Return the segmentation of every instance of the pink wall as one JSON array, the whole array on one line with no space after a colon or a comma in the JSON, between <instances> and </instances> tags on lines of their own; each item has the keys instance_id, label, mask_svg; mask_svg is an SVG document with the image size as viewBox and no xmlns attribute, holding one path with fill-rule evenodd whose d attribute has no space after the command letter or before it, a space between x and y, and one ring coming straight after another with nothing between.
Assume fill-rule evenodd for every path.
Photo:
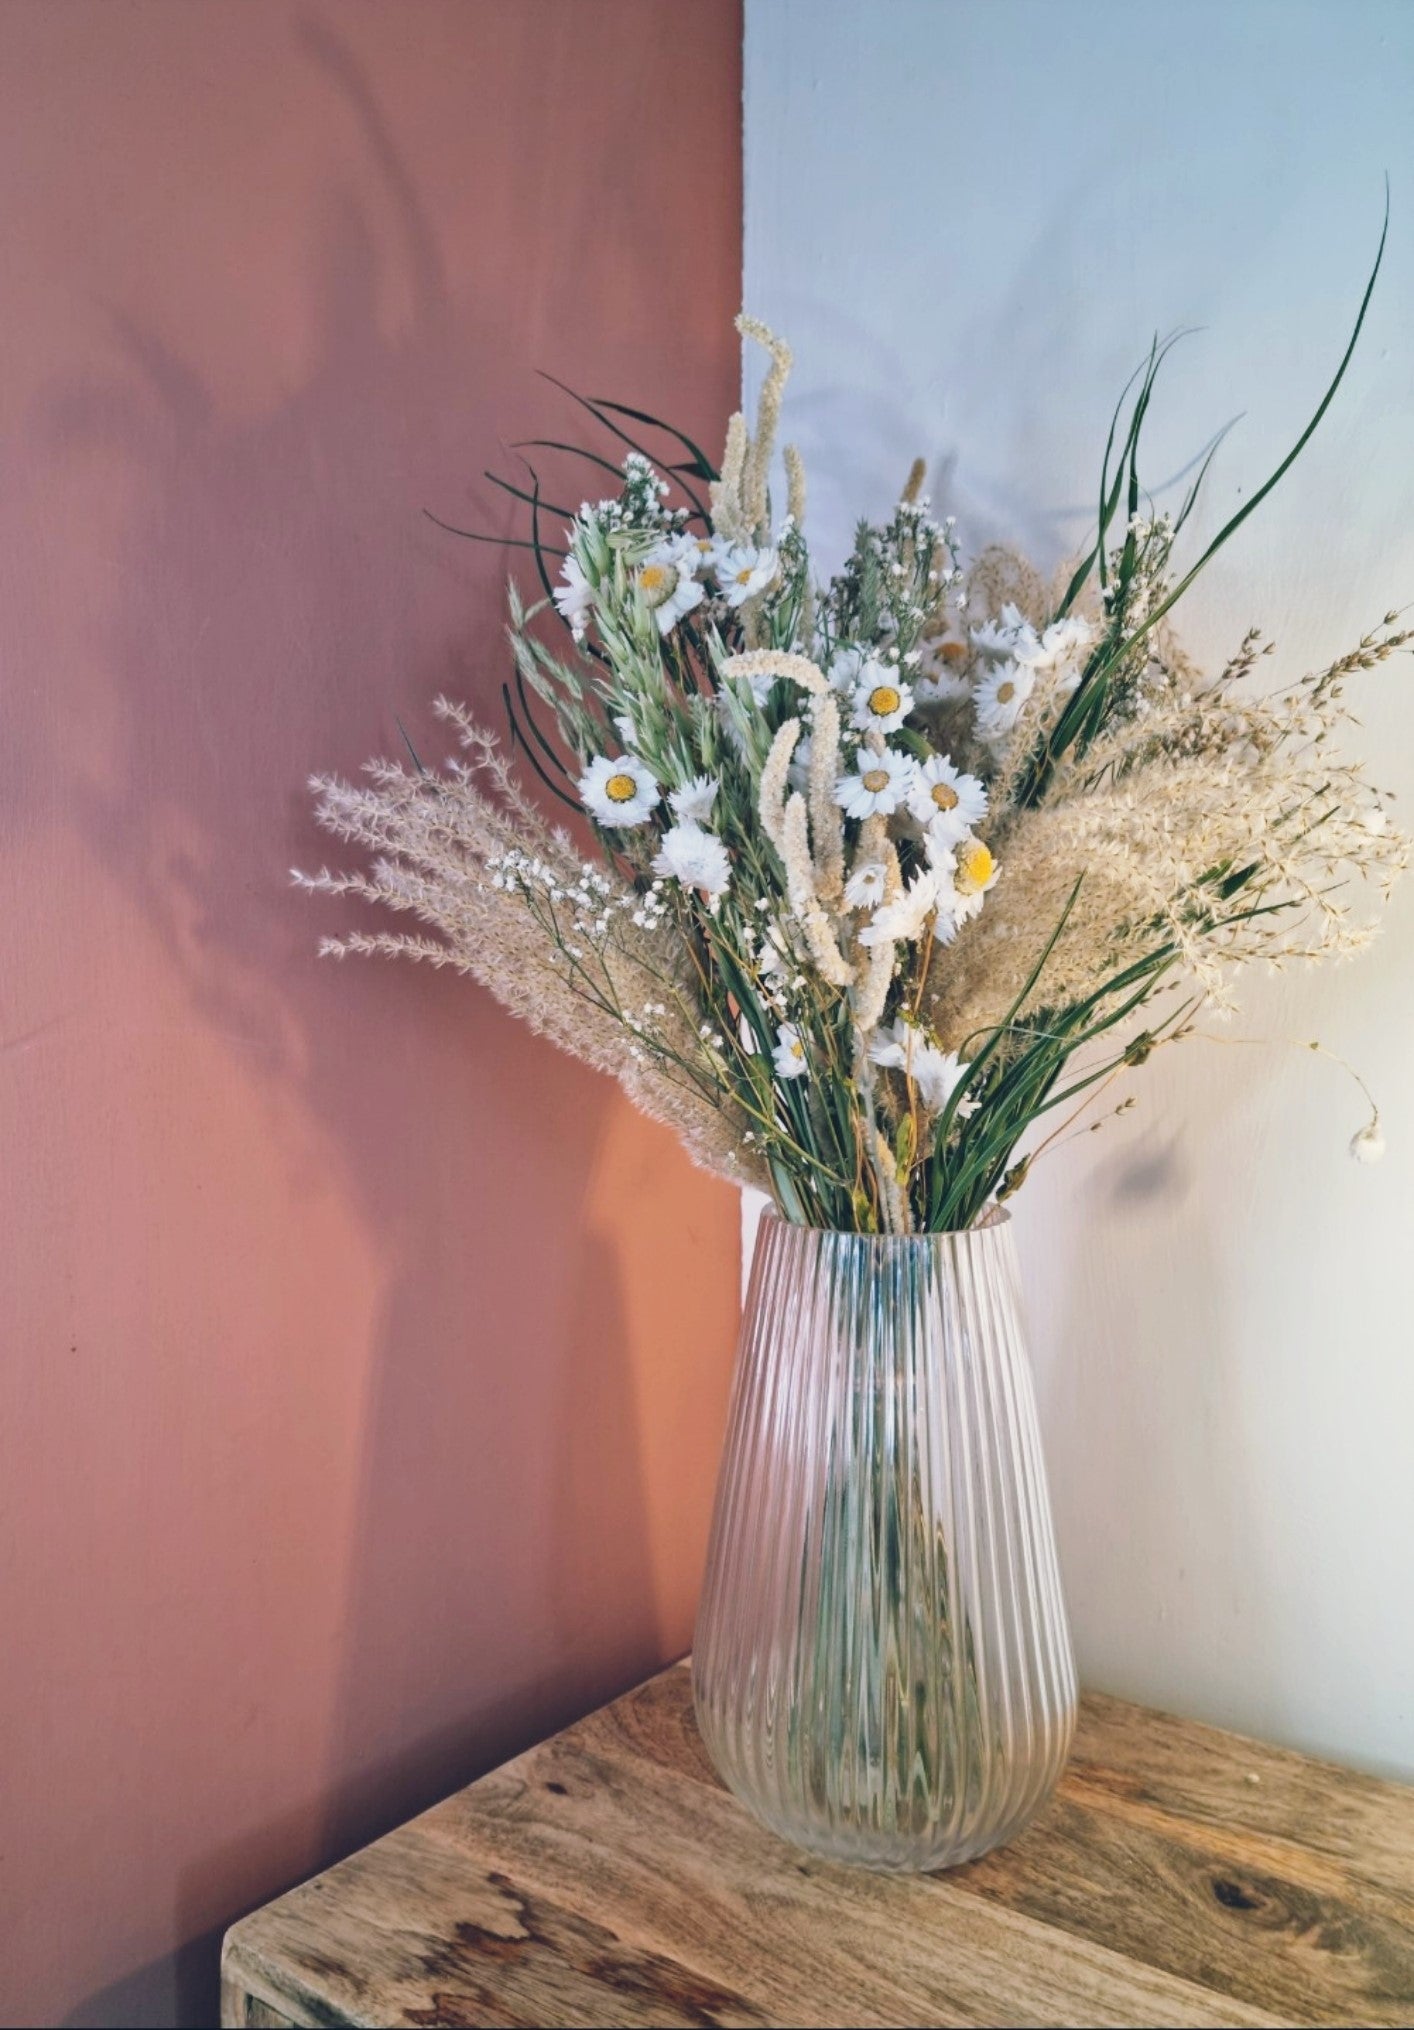
<instances>
[{"instance_id":1,"label":"pink wall","mask_svg":"<svg viewBox=\"0 0 1414 2030\"><path fill-rule=\"evenodd\" d=\"M502 670L500 553L454 542L418 517L502 512L475 475L510 438L574 425L533 367L672 412L710 443L730 406L739 273L739 10L734 0L449 0L12 5L0 10L0 854L0 1330L0 2012L6 2021L196 2022L211 2011L217 1936L230 1918L678 1653L688 1641L735 1324L735 1204L599 1081L535 1042L467 984L410 970L321 966L312 942L337 914L288 890L285 869L324 856L300 784L312 765L355 766L444 687L492 707Z\"/></svg>"}]
</instances>

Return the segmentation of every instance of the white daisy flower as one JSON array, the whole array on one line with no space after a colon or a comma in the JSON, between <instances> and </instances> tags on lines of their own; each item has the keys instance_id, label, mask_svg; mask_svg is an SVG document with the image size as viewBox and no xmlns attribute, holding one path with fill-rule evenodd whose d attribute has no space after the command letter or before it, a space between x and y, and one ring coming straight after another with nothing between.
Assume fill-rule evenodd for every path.
<instances>
[{"instance_id":1,"label":"white daisy flower","mask_svg":"<svg viewBox=\"0 0 1414 2030\"><path fill-rule=\"evenodd\" d=\"M854 909L871 909L884 900L888 871L882 862L869 862L856 869L844 886L844 900Z\"/></svg>"},{"instance_id":2,"label":"white daisy flower","mask_svg":"<svg viewBox=\"0 0 1414 2030\"><path fill-rule=\"evenodd\" d=\"M955 1052L941 1049L920 1026L898 1019L889 1027L878 1030L868 1052L872 1062L885 1068L900 1069L913 1083L926 1110L934 1114L942 1113L956 1088L968 1078L971 1066L961 1061ZM957 1111L963 1115L975 1111L974 1104L963 1100Z\"/></svg>"},{"instance_id":3,"label":"white daisy flower","mask_svg":"<svg viewBox=\"0 0 1414 2030\"><path fill-rule=\"evenodd\" d=\"M780 1079L792 1079L806 1075L808 1068L805 1047L794 1024L784 1024L777 1029L777 1041L772 1053L776 1077Z\"/></svg>"},{"instance_id":4,"label":"white daisy flower","mask_svg":"<svg viewBox=\"0 0 1414 2030\"><path fill-rule=\"evenodd\" d=\"M861 820L875 814L892 815L909 794L915 767L912 759L889 749L878 755L862 749L857 757L857 772L843 776L836 784L834 799L849 817Z\"/></svg>"},{"instance_id":5,"label":"white daisy flower","mask_svg":"<svg viewBox=\"0 0 1414 2030\"><path fill-rule=\"evenodd\" d=\"M646 765L635 755L627 754L615 760L605 756L597 756L577 784L579 793L586 807L601 825L620 828L639 826L649 818L660 798L660 789Z\"/></svg>"},{"instance_id":6,"label":"white daisy flower","mask_svg":"<svg viewBox=\"0 0 1414 2030\"><path fill-rule=\"evenodd\" d=\"M858 730L886 733L897 730L913 707L913 692L897 673L886 671L876 663L866 666L866 672L854 692L851 724Z\"/></svg>"},{"instance_id":7,"label":"white daisy flower","mask_svg":"<svg viewBox=\"0 0 1414 2030\"><path fill-rule=\"evenodd\" d=\"M1001 869L989 849L980 839L969 837L959 843L953 852L952 873L952 894L954 913L959 923L969 921L981 911L985 894L994 884Z\"/></svg>"},{"instance_id":8,"label":"white daisy flower","mask_svg":"<svg viewBox=\"0 0 1414 2030\"><path fill-rule=\"evenodd\" d=\"M767 588L777 574L779 560L776 550L721 542L713 552L713 569L729 605L735 609Z\"/></svg>"},{"instance_id":9,"label":"white daisy flower","mask_svg":"<svg viewBox=\"0 0 1414 2030\"><path fill-rule=\"evenodd\" d=\"M552 597L557 610L570 627L576 639L582 639L595 601L595 594L576 556L572 553L563 560L561 572L562 583L553 589Z\"/></svg>"},{"instance_id":10,"label":"white daisy flower","mask_svg":"<svg viewBox=\"0 0 1414 2030\"><path fill-rule=\"evenodd\" d=\"M669 798L671 809L680 823L705 825L711 817L713 804L720 785L717 779L699 774L682 787L671 792Z\"/></svg>"},{"instance_id":11,"label":"white daisy flower","mask_svg":"<svg viewBox=\"0 0 1414 2030\"><path fill-rule=\"evenodd\" d=\"M986 816L988 805L987 791L979 779L956 768L948 756L935 754L917 767L907 803L913 816L937 838L958 841L971 832Z\"/></svg>"},{"instance_id":12,"label":"white daisy flower","mask_svg":"<svg viewBox=\"0 0 1414 2030\"><path fill-rule=\"evenodd\" d=\"M640 595L654 616L660 635L666 638L684 615L700 603L705 591L687 569L678 538L670 538L656 545L634 571L634 581Z\"/></svg>"},{"instance_id":13,"label":"white daisy flower","mask_svg":"<svg viewBox=\"0 0 1414 2030\"><path fill-rule=\"evenodd\" d=\"M936 911L940 890L939 876L931 866L916 874L899 897L876 908L868 925L859 932L859 942L866 947L886 941L915 941L921 937L929 918Z\"/></svg>"},{"instance_id":14,"label":"white daisy flower","mask_svg":"<svg viewBox=\"0 0 1414 2030\"><path fill-rule=\"evenodd\" d=\"M681 823L668 830L652 863L652 871L657 875L678 880L683 886L701 893L710 903L717 903L727 890L730 882L730 862L727 850L719 838L692 823Z\"/></svg>"},{"instance_id":15,"label":"white daisy flower","mask_svg":"<svg viewBox=\"0 0 1414 2030\"><path fill-rule=\"evenodd\" d=\"M995 739L1002 737L1013 728L1034 686L1035 676L1031 669L1013 660L994 665L977 685L974 695L974 707L979 732L986 738Z\"/></svg>"}]
</instances>

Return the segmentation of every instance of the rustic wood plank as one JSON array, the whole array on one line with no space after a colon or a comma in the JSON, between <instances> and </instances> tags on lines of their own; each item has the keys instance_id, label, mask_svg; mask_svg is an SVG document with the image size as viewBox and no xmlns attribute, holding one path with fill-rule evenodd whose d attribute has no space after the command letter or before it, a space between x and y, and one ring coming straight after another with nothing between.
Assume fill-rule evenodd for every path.
<instances>
[{"instance_id":1,"label":"rustic wood plank","mask_svg":"<svg viewBox=\"0 0 1414 2030\"><path fill-rule=\"evenodd\" d=\"M223 2030L298 2030L290 2017L281 2013L242 1985L237 1985L223 1974L220 1999L220 2023Z\"/></svg>"},{"instance_id":2,"label":"rustic wood plank","mask_svg":"<svg viewBox=\"0 0 1414 2030\"><path fill-rule=\"evenodd\" d=\"M1408 2021L1414 2013L1413 1920L1397 1863L1411 1794L1358 1781L1354 1801L1336 1809L1341 1776L1205 1729L1185 1760L1184 1726L1105 1701L1087 1702L1080 1756L1049 1811L1015 1846L964 1869L927 1878L876 1876L809 1860L763 1831L717 1783L692 1723L687 1671L669 1671L237 1926L227 1939L227 1978L294 2023L727 2025L1061 2023L1227 2024ZM1256 1787L1265 1793L1259 1818L1244 1822L1239 1806ZM1259 1787L1244 1783L1254 1755L1264 1756ZM1152 1723L1160 1735L1151 1770L1145 1756Z\"/></svg>"},{"instance_id":3,"label":"rustic wood plank","mask_svg":"<svg viewBox=\"0 0 1414 2030\"><path fill-rule=\"evenodd\" d=\"M1183 1817L1283 1839L1346 1864L1347 1872L1395 1894L1414 1897L1414 1788L1382 1781L1258 1741L1097 1694L1085 1695L1071 1769L1105 1770L1117 1789Z\"/></svg>"}]
</instances>

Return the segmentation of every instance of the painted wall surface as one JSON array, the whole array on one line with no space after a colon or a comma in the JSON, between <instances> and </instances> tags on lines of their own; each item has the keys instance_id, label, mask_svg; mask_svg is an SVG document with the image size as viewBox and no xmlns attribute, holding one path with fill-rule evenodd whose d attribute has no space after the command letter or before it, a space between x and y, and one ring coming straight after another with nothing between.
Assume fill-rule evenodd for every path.
<instances>
[{"instance_id":1,"label":"painted wall surface","mask_svg":"<svg viewBox=\"0 0 1414 2030\"><path fill-rule=\"evenodd\" d=\"M1278 670L1294 676L1350 645L1389 607L1414 600L1414 169L1408 112L1414 80L1414 11L1404 4L1183 4L918 0L753 0L746 19L746 304L793 339L799 364L785 419L809 466L814 527L838 557L857 512L886 510L917 451L934 462L936 497L972 543L1017 539L1049 566L1079 546L1091 524L1104 433L1115 397L1156 331L1202 326L1171 358L1152 417L1148 475L1161 502L1212 431L1246 411L1210 476L1209 533L1268 475L1303 426L1341 354L1376 246L1386 169L1394 205L1387 265L1349 382L1303 459L1191 597L1185 632L1203 655L1222 659L1254 621L1280 643ZM1194 1043L1159 1059L1134 1083L1139 1115L1046 1160L1016 1203L1050 1468L1082 1674L1089 1683L1381 1770L1414 1775L1414 1340L1408 1293L1414 1190L1414 883L1407 883L1374 950L1349 968L1253 982L1231 1037L1319 1038L1361 1068L1382 1103L1390 1151L1381 1169L1359 1169L1344 1154L1363 1107L1338 1070L1297 1050ZM1368 680L1363 741L1408 814L1414 782L1414 685L1407 662Z\"/></svg>"},{"instance_id":2,"label":"painted wall surface","mask_svg":"<svg viewBox=\"0 0 1414 2030\"><path fill-rule=\"evenodd\" d=\"M318 963L316 935L353 915L293 893L286 872L330 851L307 817L304 774L396 745L395 714L433 745L428 700L442 688L498 711L504 556L442 535L420 511L509 528L510 509L474 476L518 436L577 434L582 422L533 369L670 412L709 443L732 405L740 276L740 12L730 0L670 10L652 0L208 5L52 3L0 8L0 853L0 1331L0 2020L130 2024L213 2020L217 1939L227 1921L681 1652L689 1641L736 1320L736 1204L621 1100L450 976Z\"/></svg>"}]
</instances>

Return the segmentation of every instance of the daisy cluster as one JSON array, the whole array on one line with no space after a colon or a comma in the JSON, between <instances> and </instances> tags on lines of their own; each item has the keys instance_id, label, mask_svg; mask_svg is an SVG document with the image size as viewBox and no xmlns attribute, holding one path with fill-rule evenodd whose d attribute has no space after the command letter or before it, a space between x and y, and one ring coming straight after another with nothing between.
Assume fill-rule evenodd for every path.
<instances>
[{"instance_id":1,"label":"daisy cluster","mask_svg":"<svg viewBox=\"0 0 1414 2030\"><path fill-rule=\"evenodd\" d=\"M703 774L666 793L646 763L637 755L629 751L617 757L597 756L576 785L586 809L602 829L617 833L635 830L656 822L666 797L672 820L663 831L650 867L658 879L652 890L660 891L663 879L670 879L702 898L714 915L730 885L731 867L727 848L709 825L719 786L718 781Z\"/></svg>"},{"instance_id":2,"label":"daisy cluster","mask_svg":"<svg viewBox=\"0 0 1414 2030\"><path fill-rule=\"evenodd\" d=\"M625 489L619 499L584 504L567 533L569 548L552 600L578 642L584 642L598 606L617 603L622 591L613 567L617 557L625 562L629 592L652 617L661 638L667 639L687 616L706 603L713 617L737 610L766 591L778 577L780 562L776 548L690 532L687 511L664 506L669 487L645 458L633 453L625 462Z\"/></svg>"}]
</instances>

